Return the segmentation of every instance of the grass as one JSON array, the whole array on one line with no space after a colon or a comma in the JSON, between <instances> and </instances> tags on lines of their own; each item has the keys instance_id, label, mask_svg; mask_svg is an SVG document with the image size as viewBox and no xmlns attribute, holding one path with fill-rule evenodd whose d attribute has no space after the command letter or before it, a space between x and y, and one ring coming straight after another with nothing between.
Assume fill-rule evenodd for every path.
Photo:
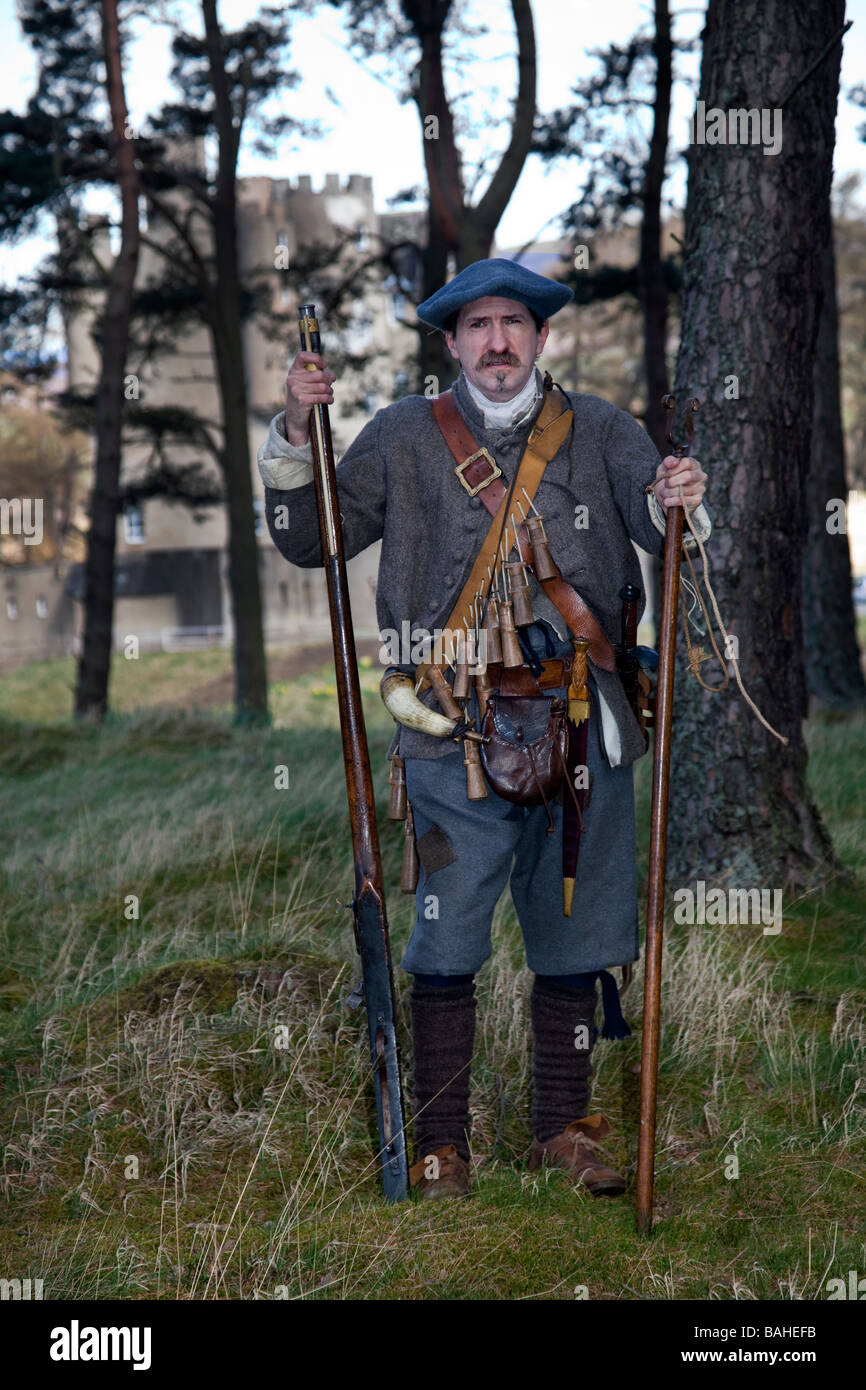
<instances>
[{"instance_id":1,"label":"grass","mask_svg":"<svg viewBox=\"0 0 866 1390\"><path fill-rule=\"evenodd\" d=\"M811 783L852 880L786 908L782 934L764 937L752 927L667 927L655 1227L649 1240L635 1234L632 1200L598 1203L554 1173L527 1173L529 1090L528 975L509 899L496 910L494 955L480 978L480 1023L473 1082L477 1190L467 1202L387 1207L380 1201L362 1019L344 1003L358 976L347 911L352 872L332 672L324 669L272 689L273 729L235 729L223 712L196 709L196 691L225 673L226 653L207 652L118 662L115 714L100 731L63 723L72 671L63 661L25 668L0 678L0 913L0 1122L4 1136L0 1199L0 1247L4 1277L44 1278L47 1298L573 1299L585 1288L591 1299L821 1299L828 1279L866 1268L862 1219L865 1123L862 1074L866 1029L862 978L866 724L856 715L810 721ZM639 971L625 1002L636 1037L596 1049L596 1103L614 1122L619 1159L634 1172L641 982ZM412 904L398 893L400 835L384 818L389 727L371 667L362 672L396 958L411 930ZM648 765L637 779L642 821L647 819ZM402 1034L407 1039L406 980L398 970Z\"/></svg>"}]
</instances>

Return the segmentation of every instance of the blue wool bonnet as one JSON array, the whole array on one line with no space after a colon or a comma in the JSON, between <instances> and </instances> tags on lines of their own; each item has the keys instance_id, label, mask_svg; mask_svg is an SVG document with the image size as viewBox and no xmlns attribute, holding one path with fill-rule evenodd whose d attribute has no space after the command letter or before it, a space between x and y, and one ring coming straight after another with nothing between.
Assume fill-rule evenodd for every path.
<instances>
[{"instance_id":1,"label":"blue wool bonnet","mask_svg":"<svg viewBox=\"0 0 866 1390\"><path fill-rule=\"evenodd\" d=\"M549 318L573 298L573 291L566 286L508 259L492 258L473 263L460 272L447 284L418 306L417 314L420 321L443 331L451 316L465 305L481 298L494 296L513 299L523 304L543 321Z\"/></svg>"}]
</instances>

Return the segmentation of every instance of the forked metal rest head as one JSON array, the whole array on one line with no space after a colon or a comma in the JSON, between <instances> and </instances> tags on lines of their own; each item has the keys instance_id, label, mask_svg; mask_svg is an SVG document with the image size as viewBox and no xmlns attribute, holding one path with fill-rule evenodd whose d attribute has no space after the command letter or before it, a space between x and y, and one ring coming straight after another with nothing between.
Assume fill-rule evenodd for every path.
<instances>
[{"instance_id":1,"label":"forked metal rest head","mask_svg":"<svg viewBox=\"0 0 866 1390\"><path fill-rule=\"evenodd\" d=\"M687 444L677 444L674 440L672 434L674 420L673 413L676 409L676 398L674 394L667 394L662 397L662 407L671 412L671 422L666 434L666 441L671 447L673 457L682 458L687 454L694 436L694 425L693 416L700 410L700 400L696 398L689 398L686 403L684 416L687 438Z\"/></svg>"}]
</instances>

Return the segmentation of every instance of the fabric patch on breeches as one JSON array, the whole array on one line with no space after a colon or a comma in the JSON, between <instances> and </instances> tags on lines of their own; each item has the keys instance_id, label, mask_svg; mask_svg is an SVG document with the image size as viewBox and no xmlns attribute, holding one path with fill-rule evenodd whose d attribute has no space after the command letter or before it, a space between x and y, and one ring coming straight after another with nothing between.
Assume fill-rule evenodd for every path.
<instances>
[{"instance_id":1,"label":"fabric patch on breeches","mask_svg":"<svg viewBox=\"0 0 866 1390\"><path fill-rule=\"evenodd\" d=\"M430 829L417 839L417 851L425 876L429 878L433 874L455 861L457 857L448 835L437 825L433 825Z\"/></svg>"}]
</instances>

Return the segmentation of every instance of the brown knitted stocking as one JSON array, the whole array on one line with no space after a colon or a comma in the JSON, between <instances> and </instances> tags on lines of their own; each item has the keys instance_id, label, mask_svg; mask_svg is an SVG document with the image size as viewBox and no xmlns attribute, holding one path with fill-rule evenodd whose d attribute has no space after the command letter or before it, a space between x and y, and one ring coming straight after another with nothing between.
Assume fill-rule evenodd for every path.
<instances>
[{"instance_id":1,"label":"brown knitted stocking","mask_svg":"<svg viewBox=\"0 0 866 1390\"><path fill-rule=\"evenodd\" d=\"M532 1078L533 1082L532 1119L534 1137L542 1143L563 1131L570 1122L587 1116L591 1094L591 1054L596 1035L594 1024L596 1001L596 989L573 989L536 978L531 997L533 1048Z\"/></svg>"},{"instance_id":2,"label":"brown knitted stocking","mask_svg":"<svg viewBox=\"0 0 866 1390\"><path fill-rule=\"evenodd\" d=\"M474 995L474 981L446 987L433 987L421 984L416 979L411 996L411 1009L414 1053L415 1135L418 1159L438 1148L452 1143L467 1163L470 1157L469 1141L471 1125L469 1109L470 1072L474 1041L476 1001Z\"/></svg>"}]
</instances>

